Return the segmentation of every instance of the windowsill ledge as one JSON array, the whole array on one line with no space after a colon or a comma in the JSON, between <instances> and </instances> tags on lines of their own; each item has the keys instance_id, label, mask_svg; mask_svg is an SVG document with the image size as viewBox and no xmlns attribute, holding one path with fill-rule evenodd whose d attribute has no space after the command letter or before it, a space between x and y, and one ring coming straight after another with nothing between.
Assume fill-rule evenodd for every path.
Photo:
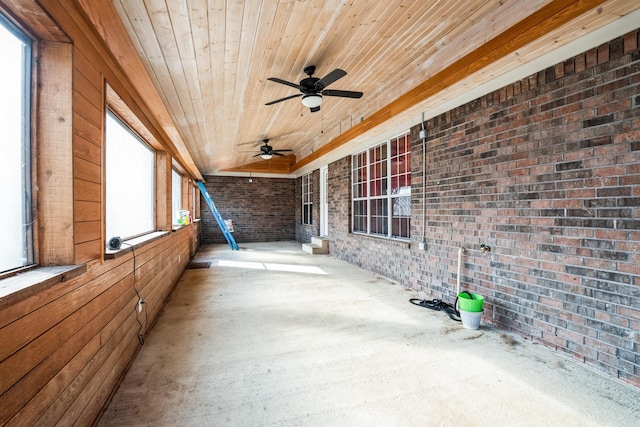
<instances>
[{"instance_id":1,"label":"windowsill ledge","mask_svg":"<svg viewBox=\"0 0 640 427\"><path fill-rule=\"evenodd\" d=\"M104 259L115 259L143 246L161 238L169 234L169 232L165 231L156 231L142 236L123 241L120 249L116 250L107 249L104 255Z\"/></svg>"},{"instance_id":2,"label":"windowsill ledge","mask_svg":"<svg viewBox=\"0 0 640 427\"><path fill-rule=\"evenodd\" d=\"M37 267L4 279L0 279L0 309L11 305L28 298L49 288L58 283L66 281L85 273L87 268L85 263L80 265L49 266L43 267Z\"/></svg>"},{"instance_id":3,"label":"windowsill ledge","mask_svg":"<svg viewBox=\"0 0 640 427\"><path fill-rule=\"evenodd\" d=\"M386 241L408 249L411 247L411 241L409 240L399 238L387 237L385 236L368 234L356 232L351 232L352 235L364 238L380 241Z\"/></svg>"}]
</instances>

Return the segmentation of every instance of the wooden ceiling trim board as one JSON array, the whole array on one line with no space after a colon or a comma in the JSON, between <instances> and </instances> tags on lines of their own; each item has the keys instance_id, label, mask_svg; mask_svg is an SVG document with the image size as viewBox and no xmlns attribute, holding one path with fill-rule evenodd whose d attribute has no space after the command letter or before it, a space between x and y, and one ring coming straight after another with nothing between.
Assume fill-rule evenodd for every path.
<instances>
[{"instance_id":1,"label":"wooden ceiling trim board","mask_svg":"<svg viewBox=\"0 0 640 427\"><path fill-rule=\"evenodd\" d=\"M185 145L148 74L129 37L110 0L77 0L83 9L82 15L80 15L75 3L69 4L69 0L47 2L47 11L60 23L66 22L65 28L75 28L78 36L73 38L76 45L89 42L91 46L85 46L85 51L90 51L94 48L103 51L103 56L92 59L107 65L103 58L109 58L121 68L116 69L110 64L106 67L117 76L112 83L117 91L117 85L123 85L128 93L134 94L139 98L135 102L131 99L124 100L135 103L130 107L139 109L146 126L152 131L160 135L171 155L177 159L197 178L202 179L201 175ZM128 95L118 90L123 99ZM150 104L155 105L153 109L148 108ZM136 79L134 83L129 77Z\"/></svg>"},{"instance_id":2,"label":"wooden ceiling trim board","mask_svg":"<svg viewBox=\"0 0 640 427\"><path fill-rule=\"evenodd\" d=\"M469 76L495 61L522 47L549 32L593 9L603 4L607 0L554 0L523 20L517 23L484 45L455 62L415 88L397 99L317 150L312 154L302 159L292 167L292 172L325 155L360 135L408 109L412 106L456 83Z\"/></svg>"},{"instance_id":3,"label":"wooden ceiling trim board","mask_svg":"<svg viewBox=\"0 0 640 427\"><path fill-rule=\"evenodd\" d=\"M274 173L286 175L290 174L291 166L295 164L295 155L287 155L289 156L275 157L269 160L262 160L249 164L226 169L225 172L268 173Z\"/></svg>"},{"instance_id":4,"label":"wooden ceiling trim board","mask_svg":"<svg viewBox=\"0 0 640 427\"><path fill-rule=\"evenodd\" d=\"M513 69L515 64L522 65L540 56L548 51L549 40L560 46L564 45L570 41L575 39L575 34L568 34L564 32L556 30L549 33L546 37L538 39L528 45L526 51L516 51L493 63L490 70L482 70L472 76L472 79L467 86L474 86ZM623 16L639 8L638 3L634 0L616 1L603 4L600 8L594 9L582 15L572 22L572 26L579 29L577 35L581 37L611 22L618 16ZM602 8L602 13L597 10Z\"/></svg>"}]
</instances>

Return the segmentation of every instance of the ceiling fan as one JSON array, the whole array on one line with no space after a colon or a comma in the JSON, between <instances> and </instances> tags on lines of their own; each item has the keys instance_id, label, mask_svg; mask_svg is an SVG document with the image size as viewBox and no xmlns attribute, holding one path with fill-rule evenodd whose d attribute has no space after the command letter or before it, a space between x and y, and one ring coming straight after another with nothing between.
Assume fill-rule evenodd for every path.
<instances>
[{"instance_id":1,"label":"ceiling fan","mask_svg":"<svg viewBox=\"0 0 640 427\"><path fill-rule=\"evenodd\" d=\"M302 104L313 112L319 111L322 103L322 97L327 96L351 98L362 98L363 92L336 90L327 90L326 87L343 77L348 73L340 69L335 69L321 79L313 76L316 70L316 66L308 66L302 71L309 76L301 80L299 84L293 83L274 77L269 77L268 80L296 88L302 93L291 95L277 100L266 103L265 105L272 105L290 99L298 97L302 97Z\"/></svg>"},{"instance_id":2,"label":"ceiling fan","mask_svg":"<svg viewBox=\"0 0 640 427\"><path fill-rule=\"evenodd\" d=\"M262 159L267 160L271 159L274 155L277 156L284 156L283 152L290 152L294 150L288 149L281 149L275 150L268 144L269 140L265 138L260 142L264 144L260 148L260 152L254 155L253 157L261 156Z\"/></svg>"}]
</instances>

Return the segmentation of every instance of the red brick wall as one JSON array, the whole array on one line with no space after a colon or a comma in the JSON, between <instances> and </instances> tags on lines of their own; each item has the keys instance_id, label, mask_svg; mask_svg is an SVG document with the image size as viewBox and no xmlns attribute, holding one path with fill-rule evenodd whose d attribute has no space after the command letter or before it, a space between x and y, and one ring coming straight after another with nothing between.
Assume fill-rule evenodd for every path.
<instances>
[{"instance_id":1,"label":"red brick wall","mask_svg":"<svg viewBox=\"0 0 640 427\"><path fill-rule=\"evenodd\" d=\"M280 178L252 178L251 184L248 177L237 177L205 176L206 187L223 219L232 219L234 229L233 236L237 243L291 240L295 240L295 180ZM227 243L207 204L201 195L202 243Z\"/></svg>"},{"instance_id":2,"label":"red brick wall","mask_svg":"<svg viewBox=\"0 0 640 427\"><path fill-rule=\"evenodd\" d=\"M350 234L350 157L329 165L331 254L436 297L452 303L455 297L458 248L463 247L462 286L486 296L484 321L544 344L572 356L612 376L640 387L640 60L638 32L633 32L438 116L425 123L428 133L426 160L426 251L418 250L423 224L422 151L416 128L412 130L412 244ZM489 253L480 252L481 243L492 247Z\"/></svg>"}]
</instances>

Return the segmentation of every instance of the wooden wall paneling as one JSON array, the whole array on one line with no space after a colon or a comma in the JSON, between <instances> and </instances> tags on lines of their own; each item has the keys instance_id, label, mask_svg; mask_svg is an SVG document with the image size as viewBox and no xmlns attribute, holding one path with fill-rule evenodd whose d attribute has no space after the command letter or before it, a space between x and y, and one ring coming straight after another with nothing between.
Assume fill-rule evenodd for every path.
<instances>
[{"instance_id":1,"label":"wooden wall paneling","mask_svg":"<svg viewBox=\"0 0 640 427\"><path fill-rule=\"evenodd\" d=\"M83 222L74 222L74 234L76 245L102 239L101 238L101 225L100 221L87 221Z\"/></svg>"},{"instance_id":2,"label":"wooden wall paneling","mask_svg":"<svg viewBox=\"0 0 640 427\"><path fill-rule=\"evenodd\" d=\"M84 74L80 72L77 66L77 60L74 64L73 83L75 95L83 98L92 105L99 106L104 102L103 97L103 91L95 87L94 82L91 82ZM81 110L78 112L83 115L84 111ZM99 81L102 81L98 74Z\"/></svg>"},{"instance_id":3,"label":"wooden wall paneling","mask_svg":"<svg viewBox=\"0 0 640 427\"><path fill-rule=\"evenodd\" d=\"M89 100L76 92L74 92L74 110L90 122L99 128L101 128L103 119L102 116L103 109L98 105L94 104Z\"/></svg>"},{"instance_id":4,"label":"wooden wall paneling","mask_svg":"<svg viewBox=\"0 0 640 427\"><path fill-rule=\"evenodd\" d=\"M148 322L146 326L147 330L144 330L145 335L152 323L160 313L163 307L165 301L171 293L174 288L165 286L166 287L159 286L159 282L158 278L165 276L171 278L175 283L179 279L180 275L189 259L188 248L188 242L183 242L179 247L182 260L178 262L178 257L174 256L170 259L166 261L166 265L161 270L151 272L149 279L157 279L146 282L152 284L152 289L145 289L142 291L144 296L148 302L147 310Z\"/></svg>"},{"instance_id":5,"label":"wooden wall paneling","mask_svg":"<svg viewBox=\"0 0 640 427\"><path fill-rule=\"evenodd\" d=\"M87 221L100 221L102 217L102 211L100 202L77 201L74 204L74 213L79 219Z\"/></svg>"},{"instance_id":6,"label":"wooden wall paneling","mask_svg":"<svg viewBox=\"0 0 640 427\"><path fill-rule=\"evenodd\" d=\"M138 289L147 305L146 312L148 316L147 327L151 325L161 310L173 286L168 286L176 283L183 269L181 268L176 269L176 261L166 261L176 251L176 247L184 249L184 238L173 237L177 235L172 233L171 238L157 244L155 248L146 250L141 260L142 266L147 265L148 272L144 273L144 267L139 267L136 260L136 275L143 273L136 281ZM84 395L91 395L96 394L96 388L100 387L97 395L107 397L120 377L114 373L119 372L115 369L108 372L107 385L103 384L104 378L100 372L95 376L99 378L99 382L93 381L87 386L91 388L91 391L84 390L77 400L81 400ZM82 402L73 404L69 411L74 414L77 409L86 406L79 421L84 422L92 420L102 408ZM129 312L135 312L136 300L129 301L129 305L123 308L121 314ZM73 415L67 415L59 421L63 422L68 419L75 419ZM125 354L118 361L130 359L131 355ZM132 328L137 334L138 328L138 323L134 322ZM164 266L161 269L148 265L153 262L157 266ZM118 331L124 331L123 336L127 330L122 328ZM134 318L136 314L132 314L128 319ZM182 243L174 242L181 239ZM120 342L121 347L125 339ZM133 352L138 348L134 347ZM143 333L148 332L143 329Z\"/></svg>"},{"instance_id":7,"label":"wooden wall paneling","mask_svg":"<svg viewBox=\"0 0 640 427\"><path fill-rule=\"evenodd\" d=\"M96 336L100 336L100 343L110 340L109 335L122 319L131 318L137 300L133 288L133 276L129 273L133 268L133 253L113 269L95 262L87 275L95 275L94 281L103 281L108 290L93 297L87 294L90 283L77 286L74 291L56 298L56 293L51 291L52 302L11 323L0 331L12 337L19 335L10 328L34 330L36 335L28 336L26 346L19 340L11 346L23 348L0 364L0 375L6 383L17 381L4 396L1 418L3 422L22 406L33 410L20 411L21 416L12 418L12 423L19 424L23 416L32 419L42 412L43 404L38 400L30 399L30 389L46 390L46 400L57 399L47 409L40 421L57 419L63 410L69 419L83 411L87 415L97 413L104 401L95 400L95 393L85 391L92 384L100 384L100 395L110 393L116 383L104 383L103 379L95 380L93 374L75 375L70 370L76 356L85 361L88 354L83 348L92 343ZM148 325L154 321L188 261L192 227L186 227L164 239L155 240L136 255L136 277L147 306ZM65 319L57 325L47 325L45 320L56 317L44 309L60 312ZM93 358L111 357L113 351L101 350ZM110 366L110 378L117 380L119 366ZM36 301L24 300L22 309L41 305ZM92 361L82 369L98 370L103 368ZM63 311L70 307L69 301L78 301L79 306L73 306L69 309L72 313L66 316ZM119 365L123 359L127 364L131 356L127 353L120 354ZM40 333L36 327L44 322L45 333L35 338ZM63 378L73 378L73 385L64 386ZM131 323L130 328L134 337L137 330L137 323ZM64 343L55 349L54 337ZM99 292L98 284L94 283L93 294ZM18 372L16 376L4 375L14 370ZM27 353L38 355L32 360ZM136 339L132 341L134 351L137 343Z\"/></svg>"},{"instance_id":8,"label":"wooden wall paneling","mask_svg":"<svg viewBox=\"0 0 640 427\"><path fill-rule=\"evenodd\" d=\"M156 151L156 164L155 177L156 183L155 187L156 199L155 219L156 225L156 230L166 231L171 230L172 223L171 216L171 159L168 153L164 151Z\"/></svg>"},{"instance_id":9,"label":"wooden wall paneling","mask_svg":"<svg viewBox=\"0 0 640 427\"><path fill-rule=\"evenodd\" d=\"M103 84L103 75L99 68L101 62L96 62L92 60L86 55L82 49L79 49L77 44L74 44L74 76L78 74L84 77L88 83L101 93L104 91Z\"/></svg>"},{"instance_id":10,"label":"wooden wall paneling","mask_svg":"<svg viewBox=\"0 0 640 427\"><path fill-rule=\"evenodd\" d=\"M189 208L189 181L188 176L184 175L182 175L181 180L181 200L182 204L181 209L185 209L188 210Z\"/></svg>"},{"instance_id":11,"label":"wooden wall paneling","mask_svg":"<svg viewBox=\"0 0 640 427\"><path fill-rule=\"evenodd\" d=\"M113 269L126 262L126 259L118 258L113 260L107 265L103 265L96 261L88 264L87 272L83 275L68 281L60 283L26 299L0 310L0 329L5 326L40 308L65 295L104 275Z\"/></svg>"},{"instance_id":12,"label":"wooden wall paneling","mask_svg":"<svg viewBox=\"0 0 640 427\"><path fill-rule=\"evenodd\" d=\"M101 202L101 185L98 183L88 181L80 179L74 179L74 199L77 201L84 201Z\"/></svg>"},{"instance_id":13,"label":"wooden wall paneling","mask_svg":"<svg viewBox=\"0 0 640 427\"><path fill-rule=\"evenodd\" d=\"M102 144L98 145L96 143L100 138L101 134L101 130L93 125L87 127L83 127L90 124L81 116L74 114L74 155L75 157L96 165L100 166L102 162Z\"/></svg>"},{"instance_id":14,"label":"wooden wall paneling","mask_svg":"<svg viewBox=\"0 0 640 427\"><path fill-rule=\"evenodd\" d=\"M72 45L64 43L42 42L38 44L38 63L37 116L36 137L38 142L36 150L36 195L36 218L38 241L37 250L40 265L69 265L74 263L73 230L73 184L71 171L73 170L72 123L72 99L71 95L72 63Z\"/></svg>"},{"instance_id":15,"label":"wooden wall paneling","mask_svg":"<svg viewBox=\"0 0 640 427\"><path fill-rule=\"evenodd\" d=\"M101 260L103 256L104 250L103 240L102 239L98 240L94 240L75 244L76 258L76 262L80 263L84 263L89 262L96 259ZM100 230L101 237L103 233Z\"/></svg>"},{"instance_id":16,"label":"wooden wall paneling","mask_svg":"<svg viewBox=\"0 0 640 427\"><path fill-rule=\"evenodd\" d=\"M104 251L103 236L104 204L103 183L103 132L105 116L104 105L105 101L103 77L99 70L95 67L83 52L76 47L74 51L74 94L76 123L74 127L74 173L78 187L74 198L76 202L81 201L93 202L100 206L100 219L90 218L80 216L75 219L74 229L82 234L76 236L76 262L86 262L93 259L102 259ZM92 190L91 198L86 197L81 192L90 186ZM83 184L83 180L95 184L91 186L87 184ZM87 236L91 236L92 240L87 240Z\"/></svg>"},{"instance_id":17,"label":"wooden wall paneling","mask_svg":"<svg viewBox=\"0 0 640 427\"><path fill-rule=\"evenodd\" d=\"M92 300L34 340L3 362L0 366L0 389L4 391L0 397L1 409L0 422L6 421L9 414L16 412L30 397L30 392L42 388L53 376L60 369L71 360L74 355L95 336L99 334L100 329L113 317L114 313L102 307L124 295L130 299L132 277L121 281L106 290L101 296ZM6 388L8 383L13 383L10 389Z\"/></svg>"},{"instance_id":18,"label":"wooden wall paneling","mask_svg":"<svg viewBox=\"0 0 640 427\"><path fill-rule=\"evenodd\" d=\"M200 218L201 216L201 196L199 188L194 188L194 191L196 191L196 195L195 200L196 204L195 208L194 219L196 218Z\"/></svg>"},{"instance_id":19,"label":"wooden wall paneling","mask_svg":"<svg viewBox=\"0 0 640 427\"><path fill-rule=\"evenodd\" d=\"M22 317L0 329L0 341L3 345L0 349L0 360L4 362L0 366L0 372L4 372L6 368L4 361L12 355L53 327L61 319L65 319L93 299L109 288L115 280L124 280L133 266L124 262L113 269L107 274L103 274L63 295L40 308L26 314ZM7 373L7 377L0 375L0 391L6 390L8 376L13 374ZM55 343L45 343L45 349L51 349ZM23 360L22 370L29 367L27 360ZM37 354L30 354L28 358L35 358Z\"/></svg>"},{"instance_id":20,"label":"wooden wall paneling","mask_svg":"<svg viewBox=\"0 0 640 427\"><path fill-rule=\"evenodd\" d=\"M74 177L78 179L82 179L86 181L97 183L102 183L102 170L100 165L88 161L78 157L73 158L74 173Z\"/></svg>"},{"instance_id":21,"label":"wooden wall paneling","mask_svg":"<svg viewBox=\"0 0 640 427\"><path fill-rule=\"evenodd\" d=\"M73 229L83 233L76 237L75 246L76 262L87 262L94 259L101 259L104 251L103 238L103 221L104 217L103 206L103 154L104 102L104 87L102 75L81 49L74 48L74 104L76 123L74 130L74 175L77 188L74 198L76 218ZM93 238L87 241L88 236Z\"/></svg>"},{"instance_id":22,"label":"wooden wall paneling","mask_svg":"<svg viewBox=\"0 0 640 427\"><path fill-rule=\"evenodd\" d=\"M113 317L100 331L91 342L98 340L98 349L92 353L87 353L88 359L84 357L78 365L79 369L74 371L73 376L69 374L70 380L66 382L66 387L62 387L50 393L54 400L49 403L46 410L38 413L40 425L53 425L59 420L74 401L82 394L83 390L106 360L114 351L124 336L123 331L132 331L137 325L132 308L137 298L133 293L128 293L113 303L114 307L120 307L120 312Z\"/></svg>"},{"instance_id":23,"label":"wooden wall paneling","mask_svg":"<svg viewBox=\"0 0 640 427\"><path fill-rule=\"evenodd\" d=\"M118 379L139 347L139 343L135 336L135 327L127 330L123 330L123 337L113 351L105 356L107 357L103 364L99 366L97 370L79 394L72 404L68 406L62 416L57 423L59 425L91 425L99 413L104 403L117 383Z\"/></svg>"},{"instance_id":24,"label":"wooden wall paneling","mask_svg":"<svg viewBox=\"0 0 640 427\"><path fill-rule=\"evenodd\" d=\"M190 255L192 259L198 250L199 244L201 240L201 235L202 225L200 221L193 223L190 229L190 235L189 242L191 246L190 249ZM196 208L199 212L199 198L196 198L197 208Z\"/></svg>"},{"instance_id":25,"label":"wooden wall paneling","mask_svg":"<svg viewBox=\"0 0 640 427\"><path fill-rule=\"evenodd\" d=\"M6 423L6 427L18 427L26 425L36 425L39 419L46 411L50 410L53 404L61 400L60 396L65 393L71 388L74 381L91 360L100 347L100 337L96 336L88 343L43 387ZM53 425L53 423L40 423L40 425Z\"/></svg>"}]
</instances>

